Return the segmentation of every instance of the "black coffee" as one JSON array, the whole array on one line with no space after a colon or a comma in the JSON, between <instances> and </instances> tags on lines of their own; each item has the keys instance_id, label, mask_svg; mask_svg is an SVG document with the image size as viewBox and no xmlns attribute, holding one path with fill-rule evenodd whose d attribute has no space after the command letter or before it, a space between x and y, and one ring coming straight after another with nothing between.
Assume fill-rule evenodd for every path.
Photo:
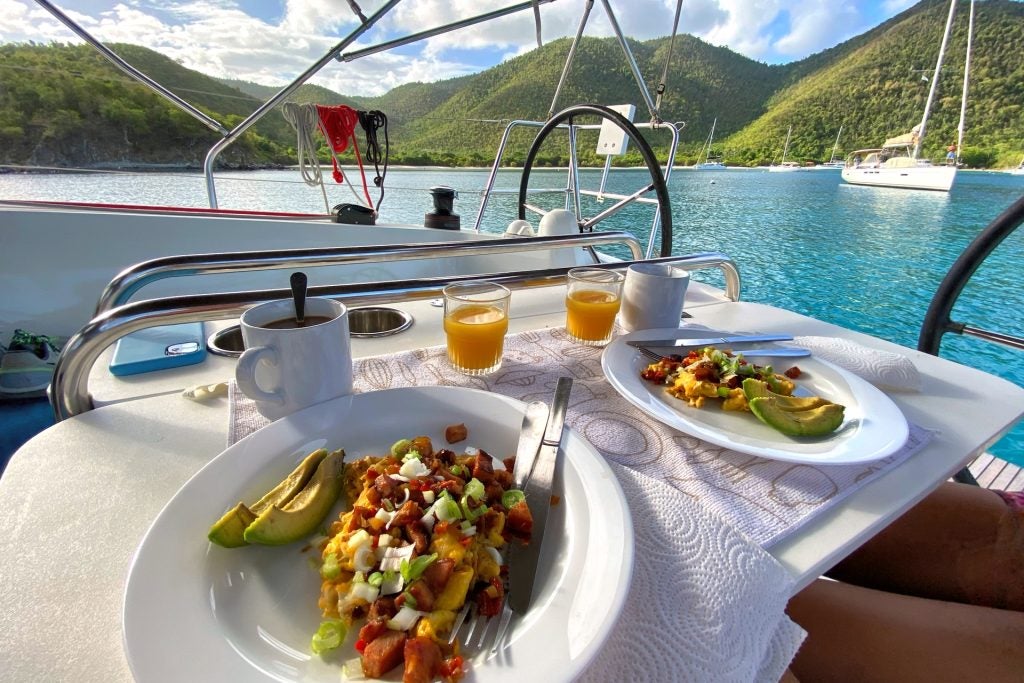
<instances>
[{"instance_id":1,"label":"black coffee","mask_svg":"<svg viewBox=\"0 0 1024 683\"><path fill-rule=\"evenodd\" d=\"M257 326L268 329L293 329L313 326L328 322L334 318L323 316L305 316L303 323L298 323L294 317L287 318L271 321Z\"/></svg>"}]
</instances>

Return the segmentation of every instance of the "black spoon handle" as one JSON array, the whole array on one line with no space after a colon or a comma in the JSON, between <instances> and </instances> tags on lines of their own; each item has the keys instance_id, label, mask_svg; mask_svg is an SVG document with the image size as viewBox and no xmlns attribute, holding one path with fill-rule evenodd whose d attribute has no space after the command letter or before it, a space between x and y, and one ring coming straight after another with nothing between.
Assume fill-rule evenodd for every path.
<instances>
[{"instance_id":1,"label":"black spoon handle","mask_svg":"<svg viewBox=\"0 0 1024 683\"><path fill-rule=\"evenodd\" d=\"M305 273L301 272L294 272L290 278L290 283L292 291L294 304L296 321L300 324L304 322L305 305L307 286L307 277Z\"/></svg>"}]
</instances>

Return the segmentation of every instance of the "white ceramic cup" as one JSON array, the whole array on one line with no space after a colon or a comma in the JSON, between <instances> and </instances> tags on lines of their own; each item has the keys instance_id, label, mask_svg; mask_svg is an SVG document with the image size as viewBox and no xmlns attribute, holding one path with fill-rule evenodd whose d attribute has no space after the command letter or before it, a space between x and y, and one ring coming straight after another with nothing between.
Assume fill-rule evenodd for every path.
<instances>
[{"instance_id":1,"label":"white ceramic cup","mask_svg":"<svg viewBox=\"0 0 1024 683\"><path fill-rule=\"evenodd\" d=\"M679 326L689 277L688 271L669 264L640 263L629 266L625 280L620 311L620 324L628 331L651 329L673 328Z\"/></svg>"},{"instance_id":2,"label":"white ceramic cup","mask_svg":"<svg viewBox=\"0 0 1024 683\"><path fill-rule=\"evenodd\" d=\"M274 420L309 406L340 396L351 394L353 385L351 343L347 307L332 299L309 297L306 301L305 317L308 321L323 318L322 322L298 328L275 328L267 326L277 321L294 320L294 306L291 300L274 301L248 309L241 317L241 331L246 349L237 362L235 376L239 389L256 403L257 410L265 417Z\"/></svg>"}]
</instances>

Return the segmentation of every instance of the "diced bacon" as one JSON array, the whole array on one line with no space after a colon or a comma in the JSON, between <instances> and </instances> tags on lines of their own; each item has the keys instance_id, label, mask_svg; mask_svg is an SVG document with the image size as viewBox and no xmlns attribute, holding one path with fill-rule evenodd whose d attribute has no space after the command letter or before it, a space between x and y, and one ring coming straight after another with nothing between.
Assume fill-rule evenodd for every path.
<instances>
[{"instance_id":1,"label":"diced bacon","mask_svg":"<svg viewBox=\"0 0 1024 683\"><path fill-rule=\"evenodd\" d=\"M483 451L480 451L475 458L472 467L472 475L484 484L491 482L494 476L492 457Z\"/></svg>"},{"instance_id":2,"label":"diced bacon","mask_svg":"<svg viewBox=\"0 0 1024 683\"><path fill-rule=\"evenodd\" d=\"M379 597L371 606L368 616L369 620L380 619L386 621L394 617L397 612L397 608L395 604L394 598L388 597Z\"/></svg>"},{"instance_id":3,"label":"diced bacon","mask_svg":"<svg viewBox=\"0 0 1024 683\"><path fill-rule=\"evenodd\" d=\"M509 533L518 538L528 540L532 532L533 521L531 512L525 501L519 501L509 509L505 526Z\"/></svg>"},{"instance_id":4,"label":"diced bacon","mask_svg":"<svg viewBox=\"0 0 1024 683\"><path fill-rule=\"evenodd\" d=\"M403 678L403 683L429 683L440 673L442 662L442 655L438 644L429 638L423 637L415 637L407 640L404 645L404 656L405 662Z\"/></svg>"},{"instance_id":5,"label":"diced bacon","mask_svg":"<svg viewBox=\"0 0 1024 683\"><path fill-rule=\"evenodd\" d=\"M432 611L435 599L435 595L428 586L422 578L413 582L406 591L415 599L415 609L419 611L428 612Z\"/></svg>"},{"instance_id":6,"label":"diced bacon","mask_svg":"<svg viewBox=\"0 0 1024 683\"><path fill-rule=\"evenodd\" d=\"M374 488L380 496L382 498L393 498L398 487L398 483L385 474L380 474L374 481Z\"/></svg>"},{"instance_id":7,"label":"diced bacon","mask_svg":"<svg viewBox=\"0 0 1024 683\"><path fill-rule=\"evenodd\" d=\"M465 424L461 423L460 424L447 426L445 430L445 439L450 444L459 442L465 440L469 434Z\"/></svg>"},{"instance_id":8,"label":"diced bacon","mask_svg":"<svg viewBox=\"0 0 1024 683\"><path fill-rule=\"evenodd\" d=\"M442 559L429 564L421 577L435 595L440 593L444 588L448 582L455 566L455 561L452 559Z\"/></svg>"},{"instance_id":9,"label":"diced bacon","mask_svg":"<svg viewBox=\"0 0 1024 683\"><path fill-rule=\"evenodd\" d=\"M404 646L407 639L405 632L389 630L365 646L362 656L362 668L364 675L370 678L379 678L393 669L403 660Z\"/></svg>"},{"instance_id":10,"label":"diced bacon","mask_svg":"<svg viewBox=\"0 0 1024 683\"><path fill-rule=\"evenodd\" d=\"M414 500L409 500L400 507L391 521L392 528L397 527L401 527L408 524L414 520L418 520L423 516L423 512L420 506Z\"/></svg>"},{"instance_id":11,"label":"diced bacon","mask_svg":"<svg viewBox=\"0 0 1024 683\"><path fill-rule=\"evenodd\" d=\"M405 528L409 541L414 545L415 553L419 555L425 554L430 542L429 535L421 521L417 520L407 525Z\"/></svg>"},{"instance_id":12,"label":"diced bacon","mask_svg":"<svg viewBox=\"0 0 1024 683\"><path fill-rule=\"evenodd\" d=\"M368 644L371 643L380 636L388 632L387 621L382 619L374 619L366 622L359 631L358 638Z\"/></svg>"}]
</instances>

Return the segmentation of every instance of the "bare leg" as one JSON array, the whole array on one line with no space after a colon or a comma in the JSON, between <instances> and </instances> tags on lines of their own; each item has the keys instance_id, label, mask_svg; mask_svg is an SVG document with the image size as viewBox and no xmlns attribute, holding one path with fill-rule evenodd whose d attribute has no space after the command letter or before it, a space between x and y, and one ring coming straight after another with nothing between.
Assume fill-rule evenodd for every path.
<instances>
[{"instance_id":1,"label":"bare leg","mask_svg":"<svg viewBox=\"0 0 1024 683\"><path fill-rule=\"evenodd\" d=\"M1024 611L1024 512L1012 509L996 493L964 484L946 483L828 572L828 576L844 582L902 594Z\"/></svg>"},{"instance_id":2,"label":"bare leg","mask_svg":"<svg viewBox=\"0 0 1024 683\"><path fill-rule=\"evenodd\" d=\"M800 681L824 681L865 683L898 681L902 683L948 681L1020 682L1024 673L1024 613L899 595L826 580L819 580L791 599L788 609L790 616L810 634L789 668Z\"/></svg>"}]
</instances>

